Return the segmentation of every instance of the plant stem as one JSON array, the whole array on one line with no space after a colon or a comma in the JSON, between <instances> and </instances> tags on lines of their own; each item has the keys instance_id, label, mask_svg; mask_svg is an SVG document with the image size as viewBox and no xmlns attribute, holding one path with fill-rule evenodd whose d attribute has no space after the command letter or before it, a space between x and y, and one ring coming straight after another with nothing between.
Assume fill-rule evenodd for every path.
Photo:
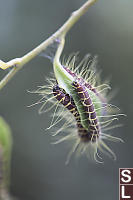
<instances>
[{"instance_id":1,"label":"plant stem","mask_svg":"<svg viewBox=\"0 0 133 200\"><path fill-rule=\"evenodd\" d=\"M52 35L38 46L22 57L20 58L16 58L6 63L2 61L0 61L0 68L4 69L4 70L11 67L15 67L1 80L0 85L0 89L2 89L15 74L27 63L38 55L48 47L55 39L60 37L63 35L65 36L67 33L72 27L88 9L91 5L97 1L98 0L89 0L81 6L78 10L74 11L66 22Z\"/></svg>"}]
</instances>

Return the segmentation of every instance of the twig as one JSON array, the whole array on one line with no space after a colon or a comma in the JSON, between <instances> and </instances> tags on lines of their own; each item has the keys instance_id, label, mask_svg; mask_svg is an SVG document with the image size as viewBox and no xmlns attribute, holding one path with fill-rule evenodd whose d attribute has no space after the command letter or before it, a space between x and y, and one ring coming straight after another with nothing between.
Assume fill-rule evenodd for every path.
<instances>
[{"instance_id":1,"label":"twig","mask_svg":"<svg viewBox=\"0 0 133 200\"><path fill-rule=\"evenodd\" d=\"M0 61L0 68L2 68L4 70L8 68L13 67L13 69L1 80L0 85L0 89L2 89L15 74L27 63L38 55L43 51L57 38L63 35L65 36L67 33L72 27L79 19L88 9L91 5L97 1L98 0L89 0L84 4L77 10L72 13L70 17L55 33L47 39L34 49L22 57L20 58L16 58L6 63L7 62Z\"/></svg>"}]
</instances>

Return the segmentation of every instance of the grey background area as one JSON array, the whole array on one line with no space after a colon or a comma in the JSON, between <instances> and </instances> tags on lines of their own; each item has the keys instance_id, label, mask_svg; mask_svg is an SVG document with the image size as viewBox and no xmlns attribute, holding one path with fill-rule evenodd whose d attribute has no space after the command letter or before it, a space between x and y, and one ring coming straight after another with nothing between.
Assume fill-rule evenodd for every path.
<instances>
[{"instance_id":1,"label":"grey background area","mask_svg":"<svg viewBox=\"0 0 133 200\"><path fill-rule=\"evenodd\" d=\"M79 57L82 58L85 54L90 53L99 57L99 68L102 69L102 78L111 77L111 87L118 90L118 91L112 103L120 107L127 117L121 117L119 121L125 125L123 127L113 131L114 135L124 138L125 144L109 143L110 147L113 149L117 156L117 161L115 162L103 155L104 160L104 164L93 164L84 157L79 160L79 162L75 161L74 156L68 166L65 166L65 161L68 153L71 147L64 143L55 146L50 144L53 140L49 132L45 130L50 125L50 113L39 115L38 113L39 105L30 108L26 107L40 99L37 95L28 93L27 90L34 90L39 85L45 84L45 80L49 75L52 70L52 64L46 59L42 57L37 57L29 63L9 82L7 86L0 91L0 115L4 117L11 127L14 141L12 156L11 183L11 194L19 200L57 200L61 199L66 200L70 200L74 199L79 200L98 200L118 200L118 167L133 167L133 134L132 130L133 110L133 94L132 90L133 82L133 0L99 0L96 4L89 9L87 13L71 30L67 36L64 54L68 55L73 52L80 52ZM69 16L72 11L80 7L85 1L79 0L0 0L0 59L7 61L13 58L22 56L43 41L60 27ZM0 71L1 80L7 72Z\"/></svg>"}]
</instances>

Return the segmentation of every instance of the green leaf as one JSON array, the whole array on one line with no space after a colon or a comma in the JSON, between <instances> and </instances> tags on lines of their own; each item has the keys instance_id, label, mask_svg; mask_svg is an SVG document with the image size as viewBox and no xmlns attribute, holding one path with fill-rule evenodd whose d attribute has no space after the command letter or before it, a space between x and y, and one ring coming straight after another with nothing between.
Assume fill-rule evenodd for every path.
<instances>
[{"instance_id":1,"label":"green leaf","mask_svg":"<svg viewBox=\"0 0 133 200\"><path fill-rule=\"evenodd\" d=\"M1 177L0 184L1 184L0 186L7 187L8 187L9 183L10 167L11 151L12 144L12 140L11 131L8 125L2 117L0 117L0 173Z\"/></svg>"}]
</instances>

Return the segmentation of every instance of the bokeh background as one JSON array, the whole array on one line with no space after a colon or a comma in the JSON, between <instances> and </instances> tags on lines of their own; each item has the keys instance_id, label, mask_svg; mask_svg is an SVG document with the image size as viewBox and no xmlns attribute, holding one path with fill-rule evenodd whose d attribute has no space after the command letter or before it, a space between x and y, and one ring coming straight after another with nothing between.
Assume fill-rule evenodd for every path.
<instances>
[{"instance_id":1,"label":"bokeh background","mask_svg":"<svg viewBox=\"0 0 133 200\"><path fill-rule=\"evenodd\" d=\"M96 164L90 163L86 158L82 158L77 163L73 158L67 167L65 164L66 157L71 147L63 143L55 146L50 144L52 139L49 133L45 130L50 123L50 113L40 115L38 113L39 105L31 108L26 107L37 101L39 97L34 94L29 94L26 90L32 90L45 83L45 78L49 76L50 71L52 71L52 64L46 59L42 57L38 57L29 63L9 82L7 86L0 91L0 115L4 117L11 127L13 136L13 146L11 170L11 194L19 200L56 200L60 199L69 200L75 199L79 200L83 199L100 200L118 200L118 171L119 167L133 167L133 135L132 131L133 109L133 91L132 93L133 82L133 0L114 0L110 1L104 0L99 0L96 4L89 9L86 15L82 17L78 23L73 27L67 36L64 54L69 55L70 53L79 51L81 57L88 53L99 56L99 66L102 70L102 78L111 77L111 87L118 90L113 103L120 107L127 117L121 117L120 120L124 125L124 127L114 131L114 134L124 139L125 144L110 144L117 156L117 161L115 162L104 156L104 164ZM86 0L4 0L0 0L0 59L7 61L13 58L22 56L30 50L38 45L60 27L69 16L72 11L80 7ZM7 73L0 70L0 79Z\"/></svg>"}]
</instances>

